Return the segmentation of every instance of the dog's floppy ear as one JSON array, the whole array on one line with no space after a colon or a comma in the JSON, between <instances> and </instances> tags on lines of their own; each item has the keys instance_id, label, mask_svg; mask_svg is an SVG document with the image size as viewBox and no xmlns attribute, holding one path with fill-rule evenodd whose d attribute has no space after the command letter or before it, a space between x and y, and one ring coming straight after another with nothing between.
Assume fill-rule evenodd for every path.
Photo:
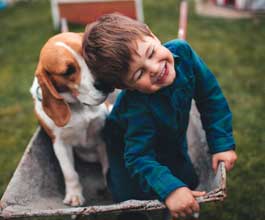
<instances>
[{"instance_id":1,"label":"dog's floppy ear","mask_svg":"<svg viewBox=\"0 0 265 220\"><path fill-rule=\"evenodd\" d=\"M35 74L37 78L42 91L42 105L45 112L54 122L57 126L62 127L67 124L70 118L71 114L70 108L69 106L59 94L54 87L47 74L42 68L38 67Z\"/></svg>"}]
</instances>

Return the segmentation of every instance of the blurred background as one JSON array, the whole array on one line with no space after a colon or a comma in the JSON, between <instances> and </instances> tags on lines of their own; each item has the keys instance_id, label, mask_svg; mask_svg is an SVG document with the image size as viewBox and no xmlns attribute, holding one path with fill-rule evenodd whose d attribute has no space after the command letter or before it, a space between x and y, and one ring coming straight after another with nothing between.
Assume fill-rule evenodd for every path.
<instances>
[{"instance_id":1,"label":"blurred background","mask_svg":"<svg viewBox=\"0 0 265 220\"><path fill-rule=\"evenodd\" d=\"M187 40L208 65L215 74L231 107L233 114L234 135L237 143L238 162L232 172L228 173L228 198L223 202L203 204L201 208L201 219L230 220L238 220L247 219L264 220L265 216L265 118L265 18L264 14L265 4L263 0L219 0L205 1L188 1L189 12L188 10ZM10 179L18 164L24 151L38 124L33 113L33 103L29 91L33 78L40 50L47 39L58 32L58 20L56 21L56 11L52 10L51 2L47 0L34 0L6 1L0 0L0 197L2 196ZM178 34L179 8L180 2L175 0L142 0L143 10L135 15L149 25L152 31L164 42L176 38ZM84 25L70 23L69 30L75 32L84 32Z\"/></svg>"}]
</instances>

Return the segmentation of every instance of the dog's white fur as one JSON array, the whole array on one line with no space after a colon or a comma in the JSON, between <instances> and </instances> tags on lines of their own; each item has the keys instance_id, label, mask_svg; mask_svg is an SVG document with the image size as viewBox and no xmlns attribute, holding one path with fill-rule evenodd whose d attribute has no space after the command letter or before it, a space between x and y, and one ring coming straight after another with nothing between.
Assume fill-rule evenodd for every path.
<instances>
[{"instance_id":1,"label":"dog's white fur","mask_svg":"<svg viewBox=\"0 0 265 220\"><path fill-rule=\"evenodd\" d=\"M79 180L79 177L74 167L74 162L73 147L79 147L75 149L81 149L79 153L77 152L78 156L87 161L92 162L101 161L103 173L106 174L108 168L108 164L105 149L105 144L101 138L100 132L104 124L107 113L108 112L105 104L101 104L106 99L106 95L94 87L94 80L83 58L80 53L81 49L81 43L82 37L79 38L72 33L64 33L56 36L46 43L50 49L45 51L45 45L42 51L38 66L41 70L36 70L34 81L30 91L34 100L35 112L40 122L52 139L54 151L58 159L64 176L65 184L65 194L64 203L73 206L78 206L83 204L85 200L82 193L82 187ZM63 125L56 123L53 117L45 108L43 101L47 96L43 97L43 89L46 88L41 86L40 79L40 75L46 75L42 71L47 69L47 62L49 62L49 54L44 53L52 53L59 49L64 51L60 54L68 53L68 57L78 64L77 72L73 74L80 74L79 79L73 82L76 88L75 93L69 89L69 91L57 92L69 108L70 112L70 116ZM63 40L71 37L80 42L75 42L75 49L69 45ZM49 66L49 78L52 73L53 66ZM57 65L64 65L62 57L62 64L58 60ZM80 46L79 51L76 51L76 45ZM66 77L62 75L58 77ZM41 68L43 65L45 68ZM56 81L56 78L52 80Z\"/></svg>"}]
</instances>

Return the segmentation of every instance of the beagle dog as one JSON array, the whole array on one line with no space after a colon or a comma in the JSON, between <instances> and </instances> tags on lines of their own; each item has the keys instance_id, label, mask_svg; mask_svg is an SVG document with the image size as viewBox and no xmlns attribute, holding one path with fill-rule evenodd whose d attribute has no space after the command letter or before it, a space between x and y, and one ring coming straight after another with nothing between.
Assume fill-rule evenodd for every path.
<instances>
[{"instance_id":1,"label":"beagle dog","mask_svg":"<svg viewBox=\"0 0 265 220\"><path fill-rule=\"evenodd\" d=\"M101 161L103 174L106 174L108 167L105 145L99 133L103 127L108 110L104 102L109 92L108 88L98 84L93 77L82 56L82 34L66 32L51 37L41 50L38 64L35 73L35 77L30 91L33 97L34 103L34 110L39 122L46 132L50 137L52 141L55 154L58 159L64 177L65 185L65 194L64 203L73 206L78 206L83 204L85 200L82 193L82 187L79 180L79 177L74 167L74 161L73 148L75 148L75 153L83 159L89 162Z\"/></svg>"}]
</instances>

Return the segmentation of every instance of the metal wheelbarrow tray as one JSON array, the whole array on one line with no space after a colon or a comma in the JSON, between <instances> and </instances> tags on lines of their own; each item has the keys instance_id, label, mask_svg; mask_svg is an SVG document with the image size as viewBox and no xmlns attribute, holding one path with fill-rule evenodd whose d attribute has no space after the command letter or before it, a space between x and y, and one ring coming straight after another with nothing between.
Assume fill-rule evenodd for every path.
<instances>
[{"instance_id":1,"label":"metal wheelbarrow tray","mask_svg":"<svg viewBox=\"0 0 265 220\"><path fill-rule=\"evenodd\" d=\"M51 142L43 130L39 128L35 133L30 142L4 194L0 202L0 218L11 218L41 216L80 215L104 214L125 211L143 211L164 209L165 205L157 200L149 200L143 201L135 200L131 200L116 204L111 201L111 197L105 193L101 193L104 185L100 170L100 165L86 163L79 161L76 162L76 167L80 177L86 199L86 203L84 207L71 207L64 205L62 201L64 197L64 183L62 174L57 160L54 154ZM226 174L223 161L219 164L217 173L215 175L211 168L211 160L208 149L204 132L201 126L200 117L193 102L190 117L190 122L188 132L189 152L197 173L200 179L200 183L197 189L206 191L207 195L197 198L198 203L223 200L225 196L226 186Z\"/></svg>"}]
</instances>

